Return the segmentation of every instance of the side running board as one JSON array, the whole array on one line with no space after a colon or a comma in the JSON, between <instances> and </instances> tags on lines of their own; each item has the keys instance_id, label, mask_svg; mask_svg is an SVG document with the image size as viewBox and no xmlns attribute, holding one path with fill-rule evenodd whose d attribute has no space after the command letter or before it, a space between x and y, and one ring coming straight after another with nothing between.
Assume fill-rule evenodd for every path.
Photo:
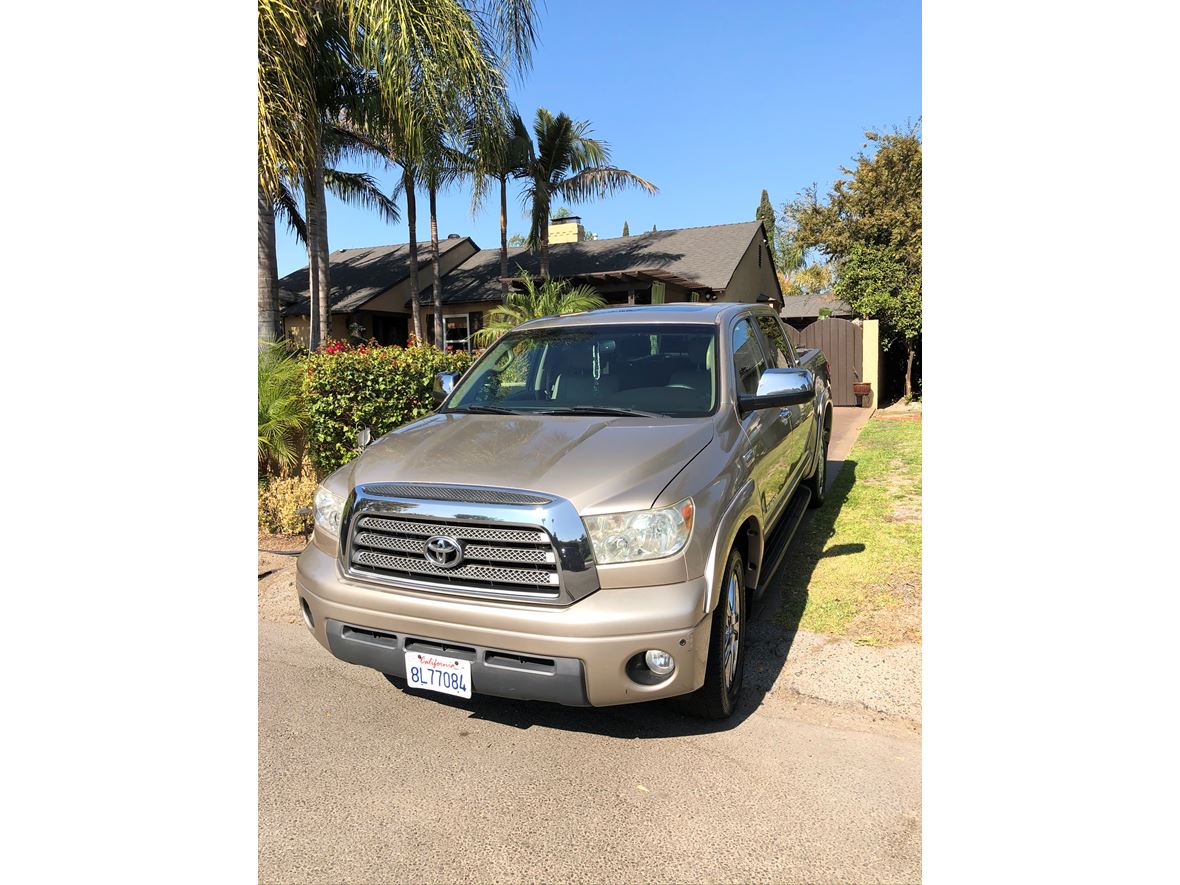
<instances>
[{"instance_id":1,"label":"side running board","mask_svg":"<svg viewBox=\"0 0 1180 885\"><path fill-rule=\"evenodd\" d=\"M807 510L812 494L809 488L803 486L798 489L772 531L764 546L759 582L755 592L755 597L760 597L772 582L787 552L793 538Z\"/></svg>"}]
</instances>

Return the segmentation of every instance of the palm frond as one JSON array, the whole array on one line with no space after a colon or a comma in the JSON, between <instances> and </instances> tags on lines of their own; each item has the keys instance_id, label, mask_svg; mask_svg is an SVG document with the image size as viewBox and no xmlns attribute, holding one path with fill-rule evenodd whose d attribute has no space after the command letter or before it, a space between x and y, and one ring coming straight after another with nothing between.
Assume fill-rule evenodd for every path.
<instances>
[{"instance_id":1,"label":"palm frond","mask_svg":"<svg viewBox=\"0 0 1180 885\"><path fill-rule=\"evenodd\" d=\"M483 0L482 4L497 35L500 54L506 64L520 74L526 73L531 66L531 54L537 43L537 37L535 20L537 13L533 0Z\"/></svg>"},{"instance_id":2,"label":"palm frond","mask_svg":"<svg viewBox=\"0 0 1180 885\"><path fill-rule=\"evenodd\" d=\"M485 314L484 325L474 336L477 346L488 346L508 331L526 321L542 317L583 312L601 308L606 304L593 288L585 285L573 286L567 281L550 279L543 280L539 286L531 275L521 270L515 282L521 289L508 292L503 304Z\"/></svg>"},{"instance_id":3,"label":"palm frond","mask_svg":"<svg viewBox=\"0 0 1180 885\"><path fill-rule=\"evenodd\" d=\"M584 201L595 198L601 198L628 187L638 187L651 194L657 193L658 189L655 185L626 170L610 167L589 167L582 170L558 183L553 190L573 202Z\"/></svg>"},{"instance_id":4,"label":"palm frond","mask_svg":"<svg viewBox=\"0 0 1180 885\"><path fill-rule=\"evenodd\" d=\"M301 244L307 246L307 230L305 221L299 209L299 200L285 182L280 181L280 188L273 201L274 206L277 216L282 218L290 230Z\"/></svg>"},{"instance_id":5,"label":"palm frond","mask_svg":"<svg viewBox=\"0 0 1180 885\"><path fill-rule=\"evenodd\" d=\"M400 219L400 213L394 200L382 192L379 185L374 178L366 173L344 171L333 169L324 169L324 183L327 190L343 201L375 211L388 223L397 223Z\"/></svg>"},{"instance_id":6,"label":"palm frond","mask_svg":"<svg viewBox=\"0 0 1180 885\"><path fill-rule=\"evenodd\" d=\"M289 353L284 342L269 342L258 353L258 459L260 464L272 463L287 468L294 466L300 437L306 428L308 419L307 405L302 396L303 363Z\"/></svg>"}]
</instances>

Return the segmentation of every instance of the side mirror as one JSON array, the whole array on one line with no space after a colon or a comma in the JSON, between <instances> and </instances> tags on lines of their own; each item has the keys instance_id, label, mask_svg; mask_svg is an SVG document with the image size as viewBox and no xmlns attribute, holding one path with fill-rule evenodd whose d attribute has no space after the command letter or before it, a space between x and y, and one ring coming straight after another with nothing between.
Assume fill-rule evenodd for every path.
<instances>
[{"instance_id":1,"label":"side mirror","mask_svg":"<svg viewBox=\"0 0 1180 885\"><path fill-rule=\"evenodd\" d=\"M738 399L739 410L743 414L756 410L806 404L815 398L814 375L807 369L785 368L787 369L767 369L760 378L757 394L741 394Z\"/></svg>"},{"instance_id":2,"label":"side mirror","mask_svg":"<svg viewBox=\"0 0 1180 885\"><path fill-rule=\"evenodd\" d=\"M436 407L452 392L460 376L460 373L446 372L442 372L435 376L433 387L433 400Z\"/></svg>"}]
</instances>

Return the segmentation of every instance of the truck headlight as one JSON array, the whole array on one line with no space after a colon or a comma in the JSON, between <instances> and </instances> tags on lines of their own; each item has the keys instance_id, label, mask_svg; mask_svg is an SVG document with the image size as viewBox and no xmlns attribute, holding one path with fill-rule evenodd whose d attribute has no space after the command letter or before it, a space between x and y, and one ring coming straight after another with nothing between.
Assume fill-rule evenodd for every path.
<instances>
[{"instance_id":1,"label":"truck headlight","mask_svg":"<svg viewBox=\"0 0 1180 885\"><path fill-rule=\"evenodd\" d=\"M316 524L325 531L334 536L339 536L340 523L345 500L327 489L322 484L317 487L314 498L314 516Z\"/></svg>"},{"instance_id":2,"label":"truck headlight","mask_svg":"<svg viewBox=\"0 0 1180 885\"><path fill-rule=\"evenodd\" d=\"M666 508L582 517L591 541L597 563L603 564L640 561L666 557L676 553L684 547L691 533L695 505L689 497Z\"/></svg>"}]
</instances>

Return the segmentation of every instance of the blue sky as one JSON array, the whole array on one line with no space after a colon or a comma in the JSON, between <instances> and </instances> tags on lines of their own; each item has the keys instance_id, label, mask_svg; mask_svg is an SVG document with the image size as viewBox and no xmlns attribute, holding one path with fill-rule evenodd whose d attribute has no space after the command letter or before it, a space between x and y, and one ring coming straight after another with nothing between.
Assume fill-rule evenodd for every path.
<instances>
[{"instance_id":1,"label":"blue sky","mask_svg":"<svg viewBox=\"0 0 1180 885\"><path fill-rule=\"evenodd\" d=\"M919 2L779 2L755 0L740 3L658 0L549 0L541 15L540 40L531 73L512 88L512 97L528 123L538 106L593 122L595 136L610 142L614 163L654 182L661 193L626 192L607 199L570 207L598 237L619 237L625 219L633 232L752 220L764 187L777 208L813 181L826 188L864 143L863 130L916 122L921 112L921 15ZM330 250L407 241L407 225L386 225L372 212L351 208L329 196L328 219ZM459 186L439 197L439 233L469 235L484 249L499 246L498 209L494 198L474 219L470 213L470 191ZM306 251L280 225L278 251L280 276L306 265ZM527 216L510 190L509 233L527 233ZM425 197L419 200L418 237L430 236ZM398 171L368 168L391 191Z\"/></svg>"}]
</instances>

